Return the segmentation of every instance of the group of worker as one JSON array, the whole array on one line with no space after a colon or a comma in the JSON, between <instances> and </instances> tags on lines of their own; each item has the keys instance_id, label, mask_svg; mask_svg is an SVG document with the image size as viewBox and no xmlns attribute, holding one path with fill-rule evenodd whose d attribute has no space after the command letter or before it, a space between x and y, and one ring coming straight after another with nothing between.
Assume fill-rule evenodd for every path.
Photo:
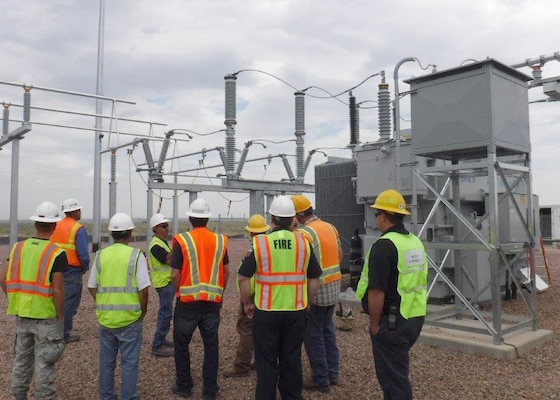
<instances>
[{"instance_id":1,"label":"group of worker","mask_svg":"<svg viewBox=\"0 0 560 400\"><path fill-rule=\"evenodd\" d=\"M222 300L229 278L228 238L207 228L211 214L206 200L199 198L191 203L187 213L192 229L174 236L168 245L169 221L161 214L154 215L149 222L154 234L148 248L147 261L141 250L130 246L134 224L128 215L119 212L110 219L109 228L113 243L95 255L87 286L95 302L99 329L99 395L101 399L116 399L114 376L118 352L121 360L121 400L138 399L139 358L142 341L142 322L147 310L149 286L155 286L159 299L157 322L152 348L154 356L174 356L176 375L171 391L180 397L189 398L193 392L189 346L195 329L199 329L204 347L202 394L204 399L217 399L219 358L218 337ZM237 325L239 343L233 365L223 370L224 377L244 376L256 368L255 398L261 400L276 399L277 390L282 399L302 399L303 389L326 393L339 381L339 355L333 318L341 286L340 264L343 255L337 228L316 216L308 198L302 195L286 196L274 197L269 207L270 225L258 213L249 219L245 230L252 235L251 246L240 264L237 276L240 299ZM35 399L55 398L55 363L62 355L65 344L80 340L72 332L72 319L80 303L82 276L88 269L87 234L80 223L81 207L75 199L68 199L61 207L67 218L61 221L58 208L51 202L42 203L31 218L35 223L36 235L13 246L9 261L0 274L0 285L8 297L8 314L16 315L16 334L12 375L12 393L15 399L26 399L35 370ZM412 390L408 376L408 353L420 333L426 311L427 259L421 241L403 227L403 219L408 213L403 197L393 189L380 193L372 207L376 210L376 224L382 234L368 252L357 293L370 317L370 333L377 377L386 399L412 399ZM303 379L301 351L304 344L312 372L310 377ZM167 338L173 320L172 340Z\"/></svg>"}]
</instances>

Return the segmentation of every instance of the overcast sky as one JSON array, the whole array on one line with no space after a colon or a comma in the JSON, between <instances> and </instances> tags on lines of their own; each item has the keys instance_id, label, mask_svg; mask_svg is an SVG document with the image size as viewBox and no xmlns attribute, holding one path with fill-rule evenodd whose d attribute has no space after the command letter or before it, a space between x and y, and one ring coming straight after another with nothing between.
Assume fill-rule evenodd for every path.
<instances>
[{"instance_id":1,"label":"overcast sky","mask_svg":"<svg viewBox=\"0 0 560 400\"><path fill-rule=\"evenodd\" d=\"M417 57L423 67L433 63L440 70L456 67L468 59L480 60L490 57L509 64L560 51L558 36L560 5L557 1L474 0L405 0L401 1L339 0L110 0L105 2L104 96L135 102L135 105L119 104L115 112L119 117L163 124L167 126L132 123L104 123L104 128L162 138L167 130L181 128L203 133L224 129L224 75L251 68L237 76L236 148L242 149L246 141L264 138L280 141L294 138L294 88L320 87L331 93L341 93L384 69L393 94L393 67L405 57ZM3 0L0 16L0 81L92 94L96 92L99 0ZM40 201L49 200L59 204L67 197L77 197L84 205L83 217L92 217L94 132L84 130L49 127L35 124L20 145L19 218L28 218ZM534 192L540 196L540 204L560 204L560 187L558 183L560 102L530 104ZM349 143L348 107L337 100L306 97L305 155L311 148L344 147ZM141 147L136 147L130 155L125 148L117 152L118 209L138 217L146 216L146 173L136 173L136 165L146 161ZM31 106L94 114L94 100L33 89ZM168 156L187 154L226 145L224 132L206 136L174 136L180 140L171 145ZM224 193L209 195L213 214L243 216L249 212L245 194ZM9 218L12 144L7 144L0 152L0 218ZM280 179L288 177L280 160L274 157L269 164L265 161L247 164L242 172L245 179ZM30 121L93 128L94 118L69 114L32 110ZM295 142L251 146L248 158L287 153L295 174ZM219 154L210 151L204 158L198 154L165 163L166 171L219 164ZM22 119L23 88L0 84L0 102L11 102L10 119ZM377 109L362 109L360 116L361 142L377 140ZM379 77L373 77L352 92L359 102L377 99ZM108 217L109 154L102 157L102 217ZM183 183L210 184L223 169L209 168L182 179ZM418 63L404 63L399 72L402 79L428 74ZM102 149L132 141L133 137L106 133ZM543 66L543 78L560 75L560 62L552 61ZM401 101L401 128L409 127L409 97ZM314 154L305 182L314 184L313 165L327 160L321 153ZM171 192L163 192L162 213L172 214ZM350 150L328 149L323 151L330 156L351 157ZM545 99L540 88L529 91L531 100ZM181 196L180 216L187 208L188 196ZM307 94L326 97L326 93L313 88ZM160 143L151 146L156 161L159 155ZM104 103L104 114L111 114L110 102ZM399 90L406 91L409 87L401 81ZM11 122L10 132L20 124ZM530 75L529 68L519 69Z\"/></svg>"}]
</instances>

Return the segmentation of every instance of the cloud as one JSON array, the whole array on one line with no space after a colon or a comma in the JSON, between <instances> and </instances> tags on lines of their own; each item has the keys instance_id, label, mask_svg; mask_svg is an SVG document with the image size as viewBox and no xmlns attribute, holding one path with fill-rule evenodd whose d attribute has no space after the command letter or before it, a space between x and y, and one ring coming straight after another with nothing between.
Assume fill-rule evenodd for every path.
<instances>
[{"instance_id":1,"label":"cloud","mask_svg":"<svg viewBox=\"0 0 560 400\"><path fill-rule=\"evenodd\" d=\"M278 141L294 139L295 123L294 90L314 86L336 94L354 87L369 76L384 71L393 98L395 65L405 57L416 56L422 63L404 63L399 70L400 91L409 89L401 80L431 72L427 65L436 64L438 70L453 68L470 59L495 58L509 65L556 51L560 6L541 0L445 1L441 0L385 2L324 0L320 2L309 0L206 0L153 2L145 0L105 1L105 32L103 67L103 95L131 102L135 105L103 101L103 113L142 122L105 119L103 150L132 141L132 137L117 132L151 135L159 140L149 145L157 161L166 131L181 128L206 133L224 129L224 76L242 70L237 79L236 147L241 151L246 142L262 138ZM99 2L70 0L7 0L2 4L0 48L3 56L1 81L90 94L96 91ZM66 112L32 110L33 129L20 144L19 215L25 219L45 197L58 203L67 197L78 197L85 207L84 216L91 215L92 204L94 132L75 128L93 128L95 118L76 113L95 114L94 99L32 89L32 105ZM347 93L335 100L319 89L309 89L305 97L305 157L312 149L329 147L328 155L351 157L350 150L343 149L349 140ZM549 184L556 169L558 103L530 104L534 190L546 204L557 202L560 190ZM146 173L136 171L146 159L141 145L117 150L115 171L120 209L145 214ZM174 135L168 156L190 155L165 163L166 171L221 164L219 151L200 151L225 146L225 132L204 136ZM276 155L285 153L295 173L295 142L250 146L248 159L263 158L246 164L242 172L247 179L285 179L284 165ZM376 141L378 117L375 103L380 77L373 77L352 91L358 102L368 101L360 111L361 141ZM225 193L221 196L205 194L214 210L248 214L247 202L238 201L244 194ZM12 145L6 145L0 152L0 186L10 187ZM182 182L205 184L216 181L216 175L224 172L223 167L187 173ZM108 182L111 175L111 154L102 155L102 215L107 216ZM23 88L1 84L0 101L23 103ZM401 129L410 128L409 96L401 100ZM313 166L326 160L318 151L312 155L305 182L313 183ZM543 69L545 76L560 75L560 62L548 62ZM162 192L165 213L172 214L171 192ZM21 120L21 107L10 107L10 119ZM543 99L542 89L530 89L531 100ZM180 213L186 209L189 196L180 197ZM9 204L9 190L1 191L2 204ZM38 122L69 126L74 128L48 127ZM11 122L10 131L19 125ZM530 75L527 67L519 70Z\"/></svg>"}]
</instances>

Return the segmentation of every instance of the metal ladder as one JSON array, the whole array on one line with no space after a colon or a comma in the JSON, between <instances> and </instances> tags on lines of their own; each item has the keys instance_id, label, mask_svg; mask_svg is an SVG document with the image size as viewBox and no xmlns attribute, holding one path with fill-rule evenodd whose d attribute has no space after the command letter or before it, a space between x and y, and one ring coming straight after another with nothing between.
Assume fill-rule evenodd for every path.
<instances>
[{"instance_id":1,"label":"metal ladder","mask_svg":"<svg viewBox=\"0 0 560 400\"><path fill-rule=\"evenodd\" d=\"M540 247L542 255L544 266L546 270L548 280L548 284L551 285L552 282L551 279L550 269L549 268L545 250L544 241L542 237L540 237ZM532 260L531 253L533 250L530 246L528 249L528 259L530 270L531 270L536 267L536 268L540 267L537 265L533 266L530 261ZM536 260L534 264L537 264ZM535 253L535 257L536 259L536 255Z\"/></svg>"}]
</instances>

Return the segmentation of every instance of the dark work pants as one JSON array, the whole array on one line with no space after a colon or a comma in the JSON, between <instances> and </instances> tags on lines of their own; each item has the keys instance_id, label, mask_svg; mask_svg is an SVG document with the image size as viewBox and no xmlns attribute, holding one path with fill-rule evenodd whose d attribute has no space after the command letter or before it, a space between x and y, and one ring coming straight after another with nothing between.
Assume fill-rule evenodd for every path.
<instances>
[{"instance_id":1,"label":"dark work pants","mask_svg":"<svg viewBox=\"0 0 560 400\"><path fill-rule=\"evenodd\" d=\"M220 320L220 316L219 312L186 312L182 309L179 301L177 301L174 317L173 332L176 374L176 383L180 391L187 391L192 390L194 384L191 373L189 344L190 344L194 331L198 326L202 338L204 347L203 370L203 395L210 396L215 396L218 391L217 379L219 358L218 339L218 331Z\"/></svg>"},{"instance_id":2,"label":"dark work pants","mask_svg":"<svg viewBox=\"0 0 560 400\"><path fill-rule=\"evenodd\" d=\"M255 394L255 400L275 400L277 387L283 400L294 399L302 399L301 393L303 386L301 354L301 348L305 327L306 311L276 311L268 312L255 309L253 321L253 335L255 347L255 355L257 374L257 382Z\"/></svg>"},{"instance_id":3,"label":"dark work pants","mask_svg":"<svg viewBox=\"0 0 560 400\"><path fill-rule=\"evenodd\" d=\"M375 336L370 333L377 378L380 385L383 391L385 400L408 400L412 399L412 388L409 379L409 351L417 339L424 323L424 317L413 318L406 320L399 316L397 318L396 328L390 331L387 326L387 316L382 316L380 323L380 330Z\"/></svg>"}]
</instances>

